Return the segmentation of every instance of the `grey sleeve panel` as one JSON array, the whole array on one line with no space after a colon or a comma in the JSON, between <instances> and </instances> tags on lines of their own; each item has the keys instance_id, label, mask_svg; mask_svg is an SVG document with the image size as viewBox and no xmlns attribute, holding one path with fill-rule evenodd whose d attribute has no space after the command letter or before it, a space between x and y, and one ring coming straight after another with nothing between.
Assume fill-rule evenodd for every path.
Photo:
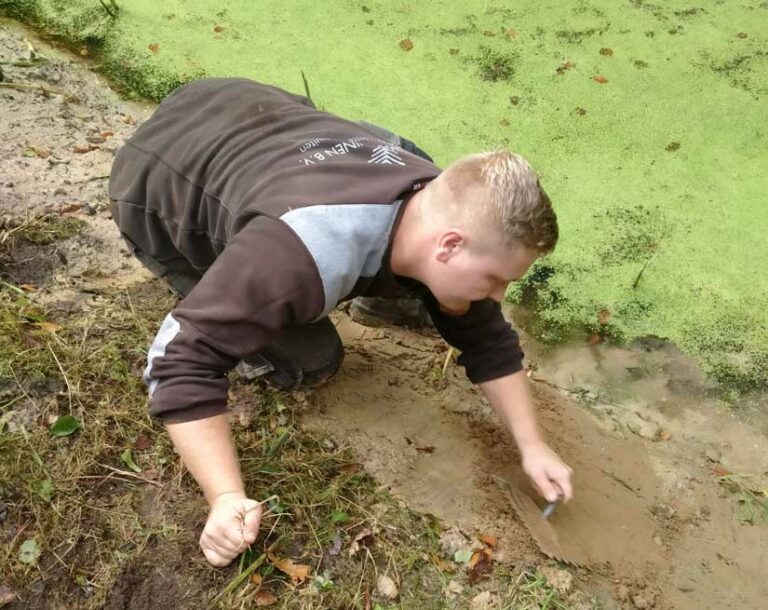
<instances>
[{"instance_id":1,"label":"grey sleeve panel","mask_svg":"<svg viewBox=\"0 0 768 610\"><path fill-rule=\"evenodd\" d=\"M281 216L281 220L288 225L305 245L316 265L323 285L325 304L321 317L333 310L341 299L351 292L359 277L374 277L381 267L383 258L387 249L392 228L402 201L391 204L357 204L319 205L294 209Z\"/></svg>"},{"instance_id":2,"label":"grey sleeve panel","mask_svg":"<svg viewBox=\"0 0 768 610\"><path fill-rule=\"evenodd\" d=\"M148 352L148 362L143 374L143 378L148 387L150 397L153 395L158 384L158 380L152 376L152 366L155 358L161 358L165 356L168 344L173 340L180 331L180 323L169 313L164 320Z\"/></svg>"}]
</instances>

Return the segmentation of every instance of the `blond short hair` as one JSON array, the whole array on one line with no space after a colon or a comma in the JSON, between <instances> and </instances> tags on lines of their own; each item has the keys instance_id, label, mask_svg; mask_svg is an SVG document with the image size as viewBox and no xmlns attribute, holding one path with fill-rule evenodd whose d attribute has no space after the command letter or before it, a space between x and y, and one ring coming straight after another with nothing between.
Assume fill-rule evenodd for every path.
<instances>
[{"instance_id":1,"label":"blond short hair","mask_svg":"<svg viewBox=\"0 0 768 610\"><path fill-rule=\"evenodd\" d=\"M506 150L500 150L472 154L464 157L451 164L433 183L442 209L456 212L467 219L478 218L488 221L499 229L502 240L509 246L519 243L544 255L554 249L558 239L557 219L549 198L541 186L537 175L525 159Z\"/></svg>"}]
</instances>

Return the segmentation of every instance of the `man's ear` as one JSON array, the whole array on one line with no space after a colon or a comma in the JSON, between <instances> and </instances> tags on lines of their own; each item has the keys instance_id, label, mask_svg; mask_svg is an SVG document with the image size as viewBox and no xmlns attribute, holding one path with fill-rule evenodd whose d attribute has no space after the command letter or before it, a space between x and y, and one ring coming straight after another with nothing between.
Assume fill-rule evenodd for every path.
<instances>
[{"instance_id":1,"label":"man's ear","mask_svg":"<svg viewBox=\"0 0 768 610\"><path fill-rule=\"evenodd\" d=\"M464 235L460 232L455 230L449 230L440 237L437 246L437 261L445 263L464 246L466 242Z\"/></svg>"}]
</instances>

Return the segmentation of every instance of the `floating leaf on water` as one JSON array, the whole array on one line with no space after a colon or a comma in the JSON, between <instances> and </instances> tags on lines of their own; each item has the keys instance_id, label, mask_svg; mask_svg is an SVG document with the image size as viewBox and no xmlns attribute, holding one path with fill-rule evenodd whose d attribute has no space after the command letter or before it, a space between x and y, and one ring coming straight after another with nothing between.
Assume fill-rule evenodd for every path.
<instances>
[{"instance_id":1,"label":"floating leaf on water","mask_svg":"<svg viewBox=\"0 0 768 610\"><path fill-rule=\"evenodd\" d=\"M126 448L121 454L121 460L128 468L134 472L139 473L141 472L141 468L136 464L133 458L132 453L130 448Z\"/></svg>"},{"instance_id":2,"label":"floating leaf on water","mask_svg":"<svg viewBox=\"0 0 768 610\"><path fill-rule=\"evenodd\" d=\"M40 549L35 539L26 539L20 547L18 557L21 562L25 564L31 564L35 563L40 555Z\"/></svg>"},{"instance_id":3,"label":"floating leaf on water","mask_svg":"<svg viewBox=\"0 0 768 610\"><path fill-rule=\"evenodd\" d=\"M604 56L612 56L614 51L610 48L605 47L600 49L599 53Z\"/></svg>"},{"instance_id":4,"label":"floating leaf on water","mask_svg":"<svg viewBox=\"0 0 768 610\"><path fill-rule=\"evenodd\" d=\"M450 48L449 50L449 54L452 55L456 55L458 54L460 50L457 48Z\"/></svg>"},{"instance_id":5,"label":"floating leaf on water","mask_svg":"<svg viewBox=\"0 0 768 610\"><path fill-rule=\"evenodd\" d=\"M515 29L509 28L505 33L506 37L510 39L514 39L517 37L518 33Z\"/></svg>"},{"instance_id":6,"label":"floating leaf on water","mask_svg":"<svg viewBox=\"0 0 768 610\"><path fill-rule=\"evenodd\" d=\"M160 49L159 44L155 43L153 43L148 45L148 50L149 50L153 53L158 53Z\"/></svg>"},{"instance_id":7,"label":"floating leaf on water","mask_svg":"<svg viewBox=\"0 0 768 610\"><path fill-rule=\"evenodd\" d=\"M608 80L607 78L601 75L597 75L593 77L594 81L600 84L605 84L609 81Z\"/></svg>"},{"instance_id":8,"label":"floating leaf on water","mask_svg":"<svg viewBox=\"0 0 768 610\"><path fill-rule=\"evenodd\" d=\"M414 45L410 38L404 38L406 39L402 39L399 43L399 46L405 51L409 51L413 49Z\"/></svg>"},{"instance_id":9,"label":"floating leaf on water","mask_svg":"<svg viewBox=\"0 0 768 610\"><path fill-rule=\"evenodd\" d=\"M58 418L50 427L50 431L54 436L61 437L70 435L82 427L82 423L72 415L65 415Z\"/></svg>"}]
</instances>

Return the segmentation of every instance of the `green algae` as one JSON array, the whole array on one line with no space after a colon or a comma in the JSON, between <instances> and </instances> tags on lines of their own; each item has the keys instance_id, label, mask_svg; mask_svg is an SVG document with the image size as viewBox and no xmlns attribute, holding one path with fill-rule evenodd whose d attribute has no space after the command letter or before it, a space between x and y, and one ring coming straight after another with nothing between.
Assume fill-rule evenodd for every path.
<instances>
[{"instance_id":1,"label":"green algae","mask_svg":"<svg viewBox=\"0 0 768 610\"><path fill-rule=\"evenodd\" d=\"M317 105L343 116L380 123L416 141L443 165L467 152L504 145L524 155L536 166L561 218L561 241L556 251L508 294L513 301L535 303L538 314L530 326L538 337L552 341L584 331L626 341L645 336L665 337L699 360L709 375L733 388L748 389L764 385L768 368L768 248L765 197L767 190L768 3L757 0L736 5L716 1L651 3L641 0L520 3L480 0L461 3L378 1L251 3L170 0L161 4L147 0L122 0L120 13L113 20L95 0L0 0L0 11L27 20L75 44L98 50L102 68L129 90L159 100L181 83L200 76L246 76L302 93L305 72ZM407 37L414 45L407 50L398 43ZM598 319L602 311L611 312L607 324Z\"/></svg>"}]
</instances>

